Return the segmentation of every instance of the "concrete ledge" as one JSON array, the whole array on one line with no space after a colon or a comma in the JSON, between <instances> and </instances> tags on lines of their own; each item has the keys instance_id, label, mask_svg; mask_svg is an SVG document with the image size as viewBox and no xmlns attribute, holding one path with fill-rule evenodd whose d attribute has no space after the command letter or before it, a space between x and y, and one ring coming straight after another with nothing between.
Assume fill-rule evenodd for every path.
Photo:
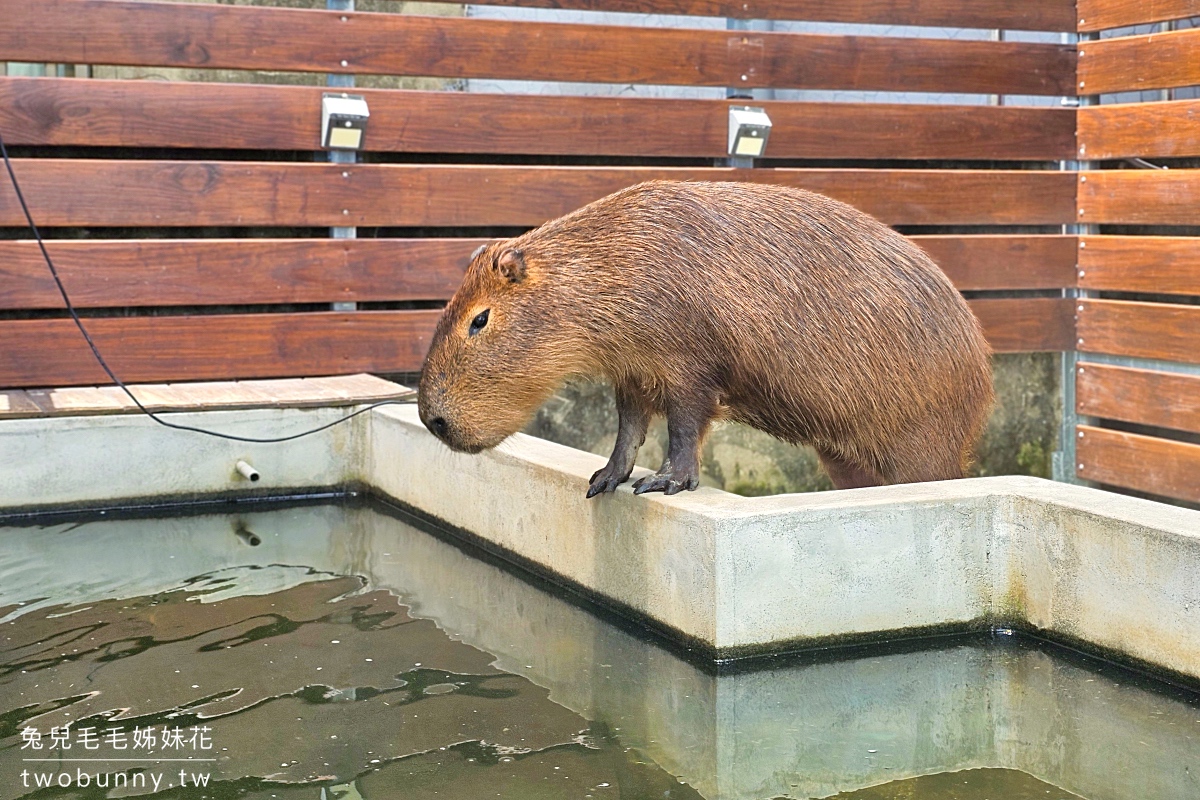
<instances>
[{"instance_id":1,"label":"concrete ledge","mask_svg":"<svg viewBox=\"0 0 1200 800\"><path fill-rule=\"evenodd\" d=\"M144 417L122 415L0 420L0 511L247 493L250 485L233 470L237 459L250 460L264 476L255 490L279 494L300 488L364 485L477 536L498 550L645 618L675 636L723 657L869 637L999 625L1030 627L1195 678L1200 670L1200 512L1030 478L998 478L749 499L710 489L670 497L633 495L629 488L589 501L583 498L588 479L604 459L522 435L481 456L454 455L423 429L412 406L383 407L320 434L284 444L246 445L162 428ZM177 413L178 421L251 436L285 435L339 419L347 408L276 409Z\"/></svg>"},{"instance_id":2,"label":"concrete ledge","mask_svg":"<svg viewBox=\"0 0 1200 800\"><path fill-rule=\"evenodd\" d=\"M314 435L283 443L263 444L237 442L164 427L145 416L118 386L0 391L0 513L77 506L103 506L143 500L185 499L215 495L279 494L302 489L342 486L361 481L366 428L361 417ZM319 378L131 385L129 389L143 405L167 421L242 437L262 439L287 436L337 421L360 407L414 395L413 390L371 375L359 374ZM262 479L252 483L238 474L234 466L239 459L255 465Z\"/></svg>"},{"instance_id":3,"label":"concrete ledge","mask_svg":"<svg viewBox=\"0 0 1200 800\"><path fill-rule=\"evenodd\" d=\"M251 444L230 441L163 427L143 415L121 415L55 417L0 420L0 513L45 510L76 506L108 506L135 501L181 499L249 493L276 494L302 489L339 486L360 481L366 429L357 419L312 436L282 444ZM264 438L289 435L345 417L350 408L316 408L170 413L163 416L170 421L248 437ZM262 478L253 484L236 472L235 463L242 458L257 468Z\"/></svg>"},{"instance_id":4,"label":"concrete ledge","mask_svg":"<svg viewBox=\"0 0 1200 800\"><path fill-rule=\"evenodd\" d=\"M922 632L941 627L1027 626L1198 679L1200 671L1200 512L1033 478L993 478L764 498L744 498L709 489L672 497L633 495L627 485L613 495L585 501L587 481L604 459L520 434L483 456L452 454L423 429L413 408L393 407L371 413L366 481L379 491L642 615L725 656L831 642L864 634Z\"/></svg>"},{"instance_id":5,"label":"concrete ledge","mask_svg":"<svg viewBox=\"0 0 1200 800\"><path fill-rule=\"evenodd\" d=\"M367 556L369 585L393 588L417 615L430 618L454 636L497 656L496 665L547 687L553 700L618 731L623 744L638 750L709 798L756 800L767 797L827 797L913 776L980 767L1012 767L1092 800L1193 797L1196 793L1195 765L1200 749L1196 709L1188 701L1095 680L1094 665L1014 644L1010 637L995 637L996 647L941 643L940 649L884 654L874 651L869 658L775 664L768 670L712 675L501 570L426 536L410 535L402 546L393 543L406 532L394 520L374 518L374 537L360 540L360 553L387 550L404 557ZM1136 758L1113 757L1128 752L1133 742Z\"/></svg>"}]
</instances>

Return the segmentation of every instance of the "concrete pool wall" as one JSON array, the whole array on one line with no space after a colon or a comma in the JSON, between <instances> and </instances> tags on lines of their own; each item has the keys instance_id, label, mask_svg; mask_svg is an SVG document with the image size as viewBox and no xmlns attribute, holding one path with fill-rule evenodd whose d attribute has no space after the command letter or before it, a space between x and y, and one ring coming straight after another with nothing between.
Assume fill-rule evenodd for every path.
<instances>
[{"instance_id":1,"label":"concrete pool wall","mask_svg":"<svg viewBox=\"0 0 1200 800\"><path fill-rule=\"evenodd\" d=\"M172 635L93 674L87 659L67 667L90 677L95 695L67 708L74 713L129 706L125 718L145 713L151 696L183 702L205 698L235 767L275 768L278 752L265 765L249 737L263 735L208 685L186 689L202 673L244 686L234 708L257 704L267 685L388 686L422 655L414 641L430 642L428 628L392 651L362 649L385 629L367 625L342 639L343 662L331 666L306 622L329 614L324 604L345 597L377 614L430 619L451 639L478 649L479 657L450 663L488 663L546 689L551 701L578 714L581 730L590 721L711 800L748 800L767 797L823 797L911 777L975 768L1012 767L1091 800L1194 797L1200 794L1200 735L1195 703L1162 691L1145 691L1130 675L1084 659L1070 659L1007 636L941 640L928 649L898 648L785 660L770 669L713 674L507 570L365 504L268 505L167 517L73 520L0 529L0 623L35 618L76 620L99 609L128 608L120 629L147 635L162 624ZM290 634L269 637L280 673L264 677L246 647L198 648L245 632L244 619L274 613L299 623ZM328 734L340 733L335 716L304 713L307 740L293 744L287 755L306 764L329 760ZM230 601L242 612L212 612L217 635L196 640L203 614L179 607ZM359 707L354 712L371 735L397 724L393 713ZM257 711L284 728L295 718L290 705L265 704ZM186 681L162 666L165 651L190 659ZM230 534L241 527L261 535L261 546L249 548ZM11 747L0 773L17 774L24 754ZM525 732L501 734L502 721L490 727L503 744L521 744ZM423 730L460 737L460 729L437 720ZM31 670L24 688L54 680L49 671ZM402 741L428 747L409 730ZM197 674L190 658L210 665ZM520 714L538 716L527 704Z\"/></svg>"},{"instance_id":2,"label":"concrete pool wall","mask_svg":"<svg viewBox=\"0 0 1200 800\"><path fill-rule=\"evenodd\" d=\"M361 486L417 509L544 573L645 618L664 631L719 658L835 642L866 636L996 626L1027 627L1200 679L1200 512L1033 478L995 478L749 499L707 488L673 497L633 495L626 485L617 494L585 501L588 477L604 463L600 457L521 435L478 457L452 453L423 429L412 406L386 406L318 435L283 444L245 444L164 429L142 416L116 415L0 420L0 511L113 505L124 501ZM169 419L251 436L285 435L339 418L346 408L273 409L172 413ZM254 464L263 479L252 485L233 469L239 458Z\"/></svg>"}]
</instances>

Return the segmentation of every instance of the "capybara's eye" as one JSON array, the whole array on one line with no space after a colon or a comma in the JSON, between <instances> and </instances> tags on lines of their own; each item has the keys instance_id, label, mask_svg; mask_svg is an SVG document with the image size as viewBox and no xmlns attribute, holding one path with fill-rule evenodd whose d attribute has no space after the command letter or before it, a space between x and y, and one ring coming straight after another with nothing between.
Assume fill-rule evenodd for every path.
<instances>
[{"instance_id":1,"label":"capybara's eye","mask_svg":"<svg viewBox=\"0 0 1200 800\"><path fill-rule=\"evenodd\" d=\"M476 314L469 327L468 336L474 336L485 327L488 321L490 309L486 309L477 315Z\"/></svg>"}]
</instances>

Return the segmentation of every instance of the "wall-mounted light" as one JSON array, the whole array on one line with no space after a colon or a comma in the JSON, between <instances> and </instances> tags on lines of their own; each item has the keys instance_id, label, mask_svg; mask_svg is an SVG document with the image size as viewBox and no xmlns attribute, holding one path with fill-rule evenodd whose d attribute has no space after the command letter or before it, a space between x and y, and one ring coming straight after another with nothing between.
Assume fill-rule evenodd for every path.
<instances>
[{"instance_id":1,"label":"wall-mounted light","mask_svg":"<svg viewBox=\"0 0 1200 800\"><path fill-rule=\"evenodd\" d=\"M359 150L363 147L369 111L365 98L361 95L352 95L344 93L325 93L322 98L322 120L321 137L322 147L329 149Z\"/></svg>"},{"instance_id":2,"label":"wall-mounted light","mask_svg":"<svg viewBox=\"0 0 1200 800\"><path fill-rule=\"evenodd\" d=\"M729 122L728 151L730 156L755 158L763 156L772 125L771 120L762 107L732 106L729 109Z\"/></svg>"}]
</instances>

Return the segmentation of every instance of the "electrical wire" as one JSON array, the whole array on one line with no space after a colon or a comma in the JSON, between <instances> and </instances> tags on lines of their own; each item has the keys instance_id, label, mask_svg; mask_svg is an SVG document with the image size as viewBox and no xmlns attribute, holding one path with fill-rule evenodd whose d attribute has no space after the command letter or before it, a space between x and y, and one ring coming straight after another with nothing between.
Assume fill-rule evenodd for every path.
<instances>
[{"instance_id":1,"label":"electrical wire","mask_svg":"<svg viewBox=\"0 0 1200 800\"><path fill-rule=\"evenodd\" d=\"M43 257L51 273L68 312L91 350L96 360L111 380L125 393L141 412L159 424L168 428L196 433L233 441L266 444L290 441L321 432L381 406L414 403L415 397L385 400L368 405L332 422L292 435L267 438L245 437L167 421L145 407L124 382L120 380L105 360L74 307L56 268L47 250L39 230L34 221L18 182L2 136L0 136L0 152L18 200Z\"/></svg>"},{"instance_id":2,"label":"electrical wire","mask_svg":"<svg viewBox=\"0 0 1200 800\"><path fill-rule=\"evenodd\" d=\"M1147 169L1154 169L1165 170L1170 168L1165 165L1161 165L1153 163L1145 159L1138 157L1130 157L1123 160L1140 168Z\"/></svg>"}]
</instances>

